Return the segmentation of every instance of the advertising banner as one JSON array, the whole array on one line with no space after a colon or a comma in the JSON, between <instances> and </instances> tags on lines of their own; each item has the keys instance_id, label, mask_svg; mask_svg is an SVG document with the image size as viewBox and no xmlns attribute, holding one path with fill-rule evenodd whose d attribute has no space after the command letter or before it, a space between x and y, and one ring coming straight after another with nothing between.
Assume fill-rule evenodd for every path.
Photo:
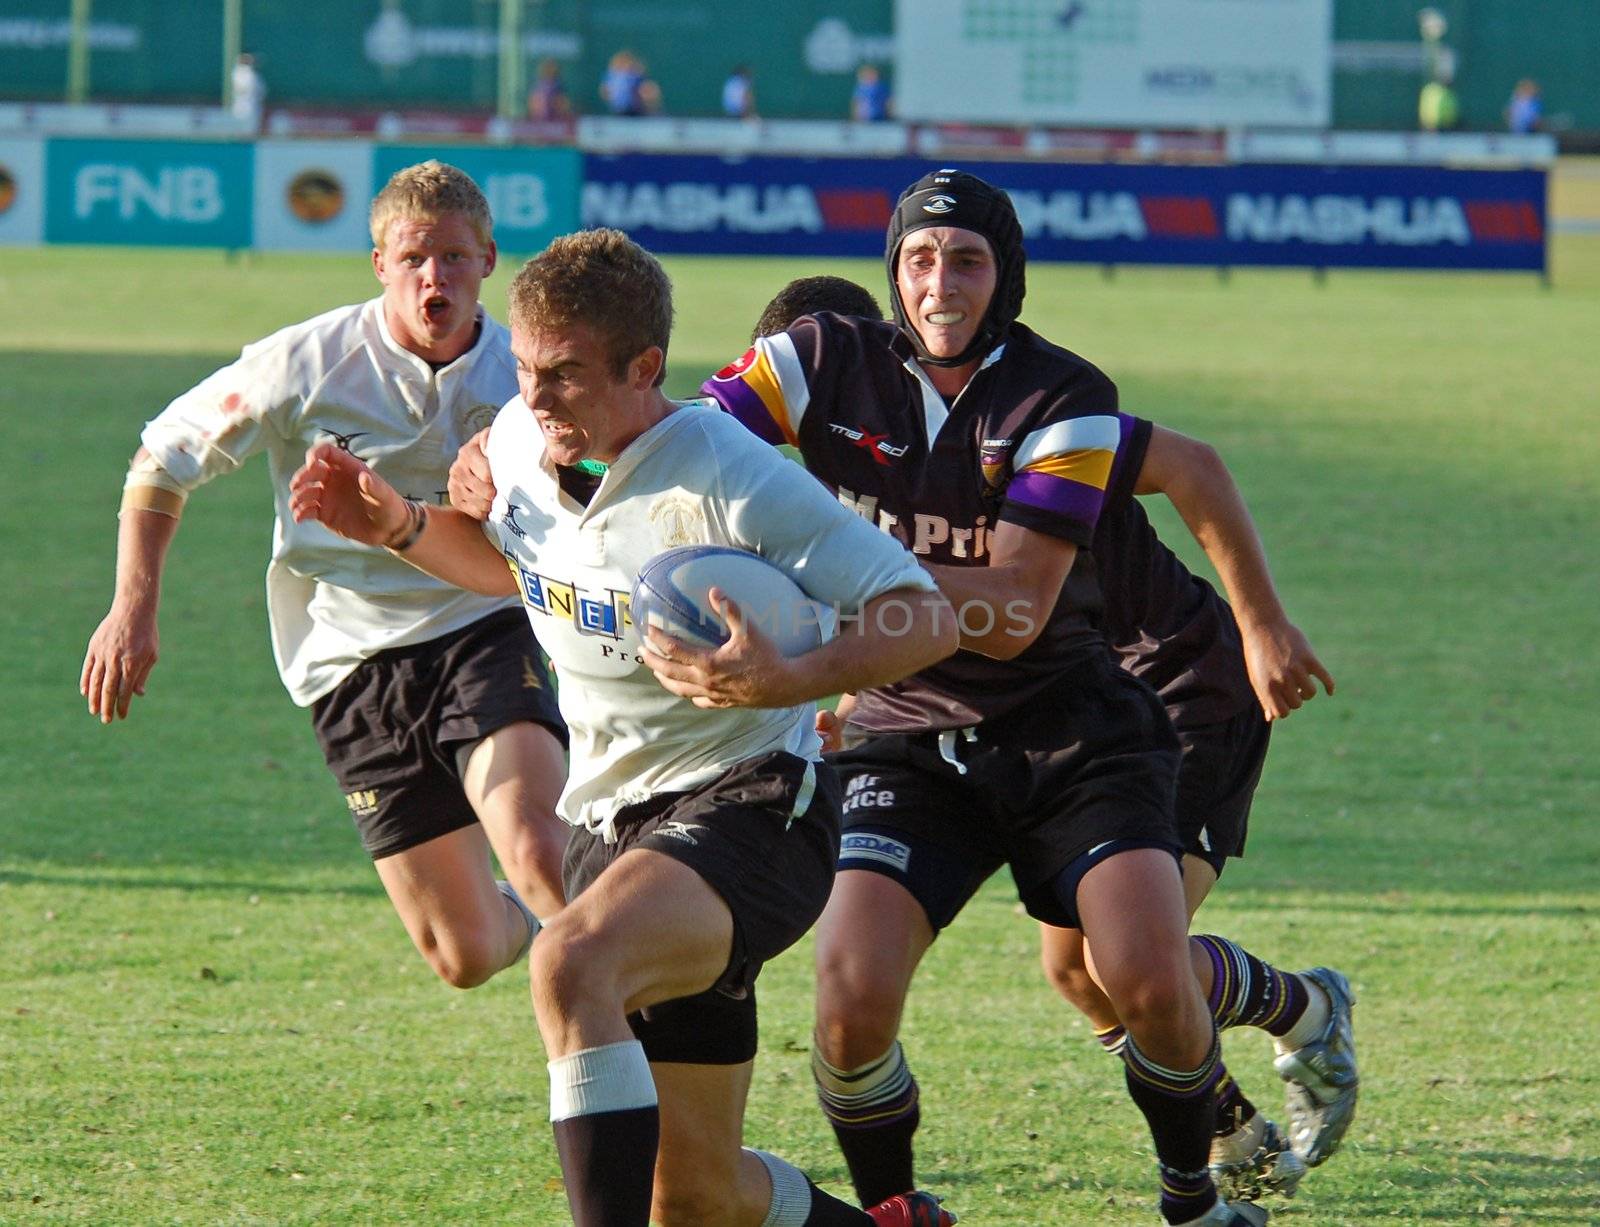
<instances>
[{"instance_id":1,"label":"advertising banner","mask_svg":"<svg viewBox=\"0 0 1600 1227\"><path fill-rule=\"evenodd\" d=\"M255 147L254 192L254 247L263 250L319 251L361 251L370 247L367 222L369 205L374 194L371 145L363 142L335 141L261 141Z\"/></svg>"},{"instance_id":2,"label":"advertising banner","mask_svg":"<svg viewBox=\"0 0 1600 1227\"><path fill-rule=\"evenodd\" d=\"M37 139L0 139L0 246L33 246L43 241L45 185L44 166L44 141Z\"/></svg>"},{"instance_id":3,"label":"advertising banner","mask_svg":"<svg viewBox=\"0 0 1600 1227\"><path fill-rule=\"evenodd\" d=\"M530 254L541 250L555 237L579 228L578 196L583 166L582 155L571 149L504 148L484 146L379 145L373 152L372 189L375 193L396 170L429 158L440 158L469 174L486 193L494 220L497 245L502 253Z\"/></svg>"},{"instance_id":4,"label":"advertising banner","mask_svg":"<svg viewBox=\"0 0 1600 1227\"><path fill-rule=\"evenodd\" d=\"M980 163L963 166L1009 190L1026 233L1030 260L1099 263L1542 270L1545 266L1545 175L1542 170L1474 171L1428 167L1263 165L1182 167L1069 164ZM582 200L582 224L617 226L657 252L881 257L885 227L900 190L934 167L916 160L616 156L588 158Z\"/></svg>"},{"instance_id":5,"label":"advertising banner","mask_svg":"<svg viewBox=\"0 0 1600 1227\"><path fill-rule=\"evenodd\" d=\"M72 243L203 246L241 249L250 246L253 148L250 144L183 141L50 140L47 144L47 242Z\"/></svg>"},{"instance_id":6,"label":"advertising banner","mask_svg":"<svg viewBox=\"0 0 1600 1227\"><path fill-rule=\"evenodd\" d=\"M1326 127L1331 115L1332 0L896 0L895 111L900 120L1202 128L1238 125Z\"/></svg>"}]
</instances>

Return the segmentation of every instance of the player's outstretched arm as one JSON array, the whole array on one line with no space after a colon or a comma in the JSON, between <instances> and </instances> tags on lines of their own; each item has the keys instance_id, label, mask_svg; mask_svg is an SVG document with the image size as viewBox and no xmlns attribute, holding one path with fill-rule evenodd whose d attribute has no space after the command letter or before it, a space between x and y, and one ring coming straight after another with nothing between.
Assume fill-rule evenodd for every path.
<instances>
[{"instance_id":1,"label":"player's outstretched arm","mask_svg":"<svg viewBox=\"0 0 1600 1227\"><path fill-rule=\"evenodd\" d=\"M1289 620L1274 585L1261 540L1238 487L1220 455L1208 444L1157 426L1153 430L1136 486L1136 494L1162 493L1172 502L1219 575L1240 627L1250 681L1268 720L1282 719L1315 696L1317 679L1331 695L1335 681L1316 655L1305 635Z\"/></svg>"},{"instance_id":2,"label":"player's outstretched arm","mask_svg":"<svg viewBox=\"0 0 1600 1227\"><path fill-rule=\"evenodd\" d=\"M457 586L488 595L514 595L517 587L503 556L483 534L482 526L472 518L450 508L436 508L407 499L353 455L331 444L320 444L307 451L306 461L290 482L290 508L296 523L314 519L339 535L364 544L388 548L419 569Z\"/></svg>"},{"instance_id":3,"label":"player's outstretched arm","mask_svg":"<svg viewBox=\"0 0 1600 1227\"><path fill-rule=\"evenodd\" d=\"M145 694L145 686L159 655L158 610L164 561L178 524L177 515L125 506L119 522L115 587L112 607L90 638L80 676L80 694L86 698L88 711L106 724L128 716L133 697Z\"/></svg>"},{"instance_id":4,"label":"player's outstretched arm","mask_svg":"<svg viewBox=\"0 0 1600 1227\"><path fill-rule=\"evenodd\" d=\"M827 643L799 657L785 658L771 639L717 588L710 591L711 602L730 629L729 641L716 649L698 649L649 627L643 657L666 689L705 708L738 707L790 707L850 690L866 689L899 680L950 655L958 647L954 613L941 595L912 587L885 592L863 606L857 618L841 618L839 633Z\"/></svg>"},{"instance_id":5,"label":"player's outstretched arm","mask_svg":"<svg viewBox=\"0 0 1600 1227\"><path fill-rule=\"evenodd\" d=\"M451 506L478 521L487 520L496 495L496 488L485 450L490 429L486 428L468 440L458 452L449 472L448 491Z\"/></svg>"}]
</instances>

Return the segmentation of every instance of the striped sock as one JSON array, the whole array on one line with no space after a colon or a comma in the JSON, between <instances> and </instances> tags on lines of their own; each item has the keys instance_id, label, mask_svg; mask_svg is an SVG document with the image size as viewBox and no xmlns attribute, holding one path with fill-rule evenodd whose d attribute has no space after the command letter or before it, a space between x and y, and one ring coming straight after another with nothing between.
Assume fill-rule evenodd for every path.
<instances>
[{"instance_id":1,"label":"striped sock","mask_svg":"<svg viewBox=\"0 0 1600 1227\"><path fill-rule=\"evenodd\" d=\"M1127 1038L1125 1028L1119 1023L1109 1028L1095 1031L1095 1037L1098 1042L1108 1054L1120 1058L1123 1054Z\"/></svg>"},{"instance_id":2,"label":"striped sock","mask_svg":"<svg viewBox=\"0 0 1600 1227\"><path fill-rule=\"evenodd\" d=\"M1297 974L1281 972L1260 960L1226 938L1210 934L1194 936L1191 940L1201 946L1210 957L1214 977L1207 1002L1220 1029L1241 1026L1258 1027L1277 1037L1285 1036L1303 1016L1310 999L1305 984Z\"/></svg>"},{"instance_id":3,"label":"striped sock","mask_svg":"<svg viewBox=\"0 0 1600 1227\"><path fill-rule=\"evenodd\" d=\"M1214 1114L1213 1103L1221 1068L1219 1042L1214 1038L1206 1059L1194 1070L1173 1070L1152 1062L1139 1051L1130 1036L1123 1053L1129 1094L1144 1115L1154 1140L1161 1182L1160 1210L1169 1224L1184 1223L1205 1214L1218 1198L1208 1168Z\"/></svg>"},{"instance_id":4,"label":"striped sock","mask_svg":"<svg viewBox=\"0 0 1600 1227\"><path fill-rule=\"evenodd\" d=\"M913 1136L920 1122L919 1088L906 1063L898 1041L882 1056L852 1070L838 1070L813 1051L812 1064L819 1102L834 1131L849 1168L856 1193L863 1205L872 1206L913 1188Z\"/></svg>"},{"instance_id":5,"label":"striped sock","mask_svg":"<svg viewBox=\"0 0 1600 1227\"><path fill-rule=\"evenodd\" d=\"M1243 1093L1229 1071L1223 1066L1217 1086L1214 1108L1213 1134L1217 1137L1229 1137L1253 1120L1259 1112Z\"/></svg>"}]
</instances>

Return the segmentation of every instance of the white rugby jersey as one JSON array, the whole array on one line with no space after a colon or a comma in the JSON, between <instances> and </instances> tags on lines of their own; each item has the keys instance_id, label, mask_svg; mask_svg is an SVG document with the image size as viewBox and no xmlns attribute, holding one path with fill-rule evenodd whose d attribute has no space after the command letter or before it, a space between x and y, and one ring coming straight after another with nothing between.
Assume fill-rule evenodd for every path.
<instances>
[{"instance_id":1,"label":"white rugby jersey","mask_svg":"<svg viewBox=\"0 0 1600 1227\"><path fill-rule=\"evenodd\" d=\"M337 309L274 333L173 401L141 433L145 449L187 490L239 467L252 453L268 452L277 514L266 584L273 648L282 680L296 703L306 707L338 684L364 659L381 650L424 641L450 633L514 602L472 594L433 578L386 551L345 540L315 522L295 524L288 508L289 481L314 443L332 442L358 456L405 495L435 503L446 501L448 468L461 444L488 424L517 386L507 331L479 309L481 334L471 350L439 371L395 342L386 327L381 298Z\"/></svg>"},{"instance_id":2,"label":"white rugby jersey","mask_svg":"<svg viewBox=\"0 0 1600 1227\"><path fill-rule=\"evenodd\" d=\"M640 639L628 613L628 597L642 565L664 549L691 544L727 545L752 550L785 570L811 598L849 613L892 588L936 591L932 578L901 545L843 506L798 464L784 458L730 417L701 401L686 403L628 446L608 471L586 509L560 489L534 416L519 397L499 413L486 450L498 493L485 530L511 563L534 630L557 670L560 708L571 734L571 762L559 812L568 822L610 835L615 809L659 793L697 788L742 759L779 749L814 760L821 751L814 729L814 704L780 709L701 709L665 690L640 657Z\"/></svg>"}]
</instances>

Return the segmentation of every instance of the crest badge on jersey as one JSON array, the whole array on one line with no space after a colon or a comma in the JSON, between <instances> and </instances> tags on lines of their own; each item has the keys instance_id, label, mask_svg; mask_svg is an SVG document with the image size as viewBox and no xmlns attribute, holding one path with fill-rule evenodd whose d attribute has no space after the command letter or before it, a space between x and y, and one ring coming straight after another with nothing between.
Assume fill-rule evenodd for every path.
<instances>
[{"instance_id":1,"label":"crest badge on jersey","mask_svg":"<svg viewBox=\"0 0 1600 1227\"><path fill-rule=\"evenodd\" d=\"M462 424L465 435L470 438L491 425L498 413L498 407L490 404L477 404L467 409L463 416Z\"/></svg>"},{"instance_id":2,"label":"crest badge on jersey","mask_svg":"<svg viewBox=\"0 0 1600 1227\"><path fill-rule=\"evenodd\" d=\"M704 512L696 502L681 495L666 494L653 501L648 512L649 518L655 529L661 550L706 543L707 526Z\"/></svg>"},{"instance_id":3,"label":"crest badge on jersey","mask_svg":"<svg viewBox=\"0 0 1600 1227\"><path fill-rule=\"evenodd\" d=\"M980 451L980 466L985 485L992 490L996 490L1004 485L1008 459L1012 441L1008 439L990 440L982 440Z\"/></svg>"}]
</instances>

